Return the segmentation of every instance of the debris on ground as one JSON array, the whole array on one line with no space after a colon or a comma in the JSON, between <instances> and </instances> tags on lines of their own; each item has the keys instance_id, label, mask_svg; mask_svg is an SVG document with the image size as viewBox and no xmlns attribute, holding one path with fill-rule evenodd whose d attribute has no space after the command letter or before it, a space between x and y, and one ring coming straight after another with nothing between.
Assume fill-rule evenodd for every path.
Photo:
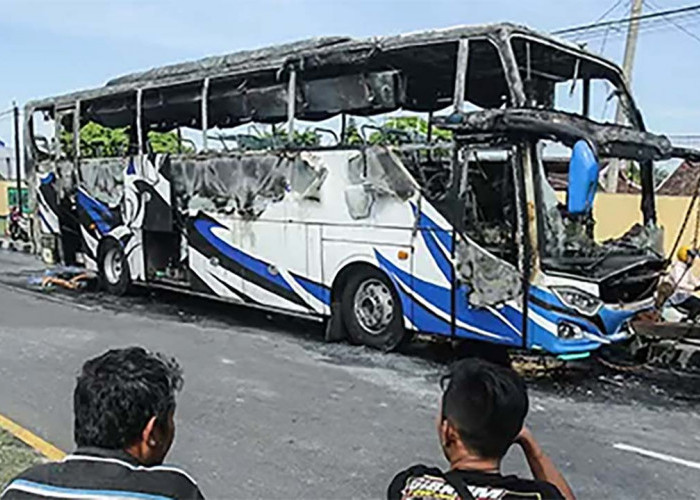
<instances>
[{"instance_id":1,"label":"debris on ground","mask_svg":"<svg viewBox=\"0 0 700 500\"><path fill-rule=\"evenodd\" d=\"M419 337L397 354L388 355L352 345L323 343L324 331L323 324L296 319L291 321L257 311L229 306L223 308L216 302L171 292L138 287L129 296L117 297L100 293L74 293L74 290L97 290L97 277L91 273L83 279L84 268L56 267L28 278L29 287L45 291L63 292L65 300L99 308L115 313L139 311L139 314L172 318L204 327L224 324L268 329L294 338L307 348L323 355L326 362L371 367L390 368L413 375L421 374L432 381L436 381L452 362L473 352L474 346L453 344ZM663 364L663 357L647 358L630 343L609 346L586 359L566 361L543 355L511 353L512 364L534 390L576 399L609 403L633 403L657 407L696 405L700 400L700 370L684 369L679 363ZM65 289L56 279L76 283L76 289ZM498 352L484 352L490 358L498 357ZM21 279L27 284L27 275L23 274Z\"/></svg>"},{"instance_id":2,"label":"debris on ground","mask_svg":"<svg viewBox=\"0 0 700 500\"><path fill-rule=\"evenodd\" d=\"M684 371L666 366L635 362L620 349L619 353L602 351L596 353L588 359L568 362L557 365L552 364L552 360L543 362L531 356L514 356L514 366L523 376L531 387L542 391L576 399L610 403L625 403L632 402L656 407L668 405L679 406L696 405L700 400L700 372Z\"/></svg>"},{"instance_id":3,"label":"debris on ground","mask_svg":"<svg viewBox=\"0 0 700 500\"><path fill-rule=\"evenodd\" d=\"M50 291L58 287L73 291L94 291L97 287L97 278L96 274L83 268L67 266L58 266L46 270L40 275L34 275L29 277L28 284L33 287L37 287L45 291Z\"/></svg>"},{"instance_id":4,"label":"debris on ground","mask_svg":"<svg viewBox=\"0 0 700 500\"><path fill-rule=\"evenodd\" d=\"M629 346L630 353L638 360L642 360L648 364L656 366L665 366L687 371L700 373L700 324L693 322L654 323L648 322L638 322L633 324L636 336Z\"/></svg>"}]
</instances>

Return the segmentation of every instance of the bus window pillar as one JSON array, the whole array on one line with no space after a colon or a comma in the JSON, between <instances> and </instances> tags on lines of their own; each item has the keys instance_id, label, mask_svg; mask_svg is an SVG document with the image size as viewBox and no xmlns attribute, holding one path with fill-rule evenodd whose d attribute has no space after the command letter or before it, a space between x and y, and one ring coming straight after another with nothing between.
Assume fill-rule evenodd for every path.
<instances>
[{"instance_id":1,"label":"bus window pillar","mask_svg":"<svg viewBox=\"0 0 700 500\"><path fill-rule=\"evenodd\" d=\"M590 78L586 77L583 81L582 109L582 113L586 118L590 118L590 97L591 93Z\"/></svg>"},{"instance_id":2,"label":"bus window pillar","mask_svg":"<svg viewBox=\"0 0 700 500\"><path fill-rule=\"evenodd\" d=\"M294 122L296 107L296 83L297 73L295 68L291 66L290 70L288 83L287 102L288 135L287 139L290 144L294 142Z\"/></svg>"},{"instance_id":3,"label":"bus window pillar","mask_svg":"<svg viewBox=\"0 0 700 500\"><path fill-rule=\"evenodd\" d=\"M210 78L206 77L203 82L201 100L201 117L202 139L202 148L203 152L208 152L208 139L207 135L208 125L208 98L210 82Z\"/></svg>"},{"instance_id":4,"label":"bus window pillar","mask_svg":"<svg viewBox=\"0 0 700 500\"><path fill-rule=\"evenodd\" d=\"M138 155L139 159L143 158L142 157L144 143L143 138L143 120L142 111L143 91L139 88L136 93L136 123Z\"/></svg>"},{"instance_id":5,"label":"bus window pillar","mask_svg":"<svg viewBox=\"0 0 700 500\"><path fill-rule=\"evenodd\" d=\"M57 106L53 106L53 114L54 124L53 122L54 133L51 144L51 158L53 166L54 171L58 172L58 162L60 158L60 154L61 150L60 141L61 127L59 114L59 110Z\"/></svg>"},{"instance_id":6,"label":"bus window pillar","mask_svg":"<svg viewBox=\"0 0 700 500\"><path fill-rule=\"evenodd\" d=\"M462 110L462 105L465 98L466 90L466 80L468 64L469 41L466 38L459 41L457 57L456 73L453 98L454 106L454 112L459 114Z\"/></svg>"},{"instance_id":7,"label":"bus window pillar","mask_svg":"<svg viewBox=\"0 0 700 500\"><path fill-rule=\"evenodd\" d=\"M73 140L74 162L74 166L76 174L76 178L82 183L82 178L79 167L80 165L81 148L80 133L81 129L80 122L80 100L76 100L73 117Z\"/></svg>"}]
</instances>

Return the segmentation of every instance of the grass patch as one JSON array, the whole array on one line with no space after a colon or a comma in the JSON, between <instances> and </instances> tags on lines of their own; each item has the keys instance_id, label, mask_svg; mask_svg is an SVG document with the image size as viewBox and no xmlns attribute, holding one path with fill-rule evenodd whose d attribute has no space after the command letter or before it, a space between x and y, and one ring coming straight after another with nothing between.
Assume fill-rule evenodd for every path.
<instances>
[{"instance_id":1,"label":"grass patch","mask_svg":"<svg viewBox=\"0 0 700 500\"><path fill-rule=\"evenodd\" d=\"M35 464L46 461L41 455L10 434L3 430L0 430L0 492L8 482L18 474L27 468Z\"/></svg>"}]
</instances>

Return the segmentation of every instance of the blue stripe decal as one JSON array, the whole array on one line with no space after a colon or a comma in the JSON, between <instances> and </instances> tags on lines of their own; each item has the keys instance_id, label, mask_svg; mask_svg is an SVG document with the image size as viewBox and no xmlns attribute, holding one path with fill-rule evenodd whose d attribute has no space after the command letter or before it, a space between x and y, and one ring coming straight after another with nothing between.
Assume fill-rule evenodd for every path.
<instances>
[{"instance_id":1,"label":"blue stripe decal","mask_svg":"<svg viewBox=\"0 0 700 500\"><path fill-rule=\"evenodd\" d=\"M498 317L486 309L469 307L467 297L468 289L467 285L461 285L457 292L456 303L456 318L463 323L499 336L504 337L503 342L515 345L520 345L522 341L519 335L507 325ZM422 280L400 269L375 250L375 254L380 266L391 276L411 290L424 301L439 310L447 316L451 315L450 307L451 301L451 294L449 289ZM438 333L449 333L449 322L438 317L436 319L447 325L441 329L435 330L437 326L433 319L428 318L421 312L422 306L414 301L412 322L419 330L432 331ZM487 339L493 343L493 338L480 335L472 331L459 327L456 332L460 336L467 336L471 338ZM403 310L407 310L405 305Z\"/></svg>"},{"instance_id":2,"label":"blue stripe decal","mask_svg":"<svg viewBox=\"0 0 700 500\"><path fill-rule=\"evenodd\" d=\"M71 498L71 495L91 496L96 497L102 496L104 497L131 498L143 500L168 500L172 497L122 490L98 490L60 487L50 485L26 480L19 479L12 482L7 488L11 490L13 485L20 487L33 488L49 494L58 495L64 495L64 498Z\"/></svg>"},{"instance_id":3,"label":"blue stripe decal","mask_svg":"<svg viewBox=\"0 0 700 500\"><path fill-rule=\"evenodd\" d=\"M42 209L40 208L38 212L41 220L46 226L51 234L57 234L57 232L51 226L47 220L44 214Z\"/></svg>"},{"instance_id":4,"label":"blue stripe decal","mask_svg":"<svg viewBox=\"0 0 700 500\"><path fill-rule=\"evenodd\" d=\"M417 205L411 203L411 206L415 215L419 217L418 227L422 229L425 228L431 231L433 231L444 247L446 251L451 251L452 243L452 235L450 230L443 229L422 212L418 213Z\"/></svg>"},{"instance_id":5,"label":"blue stripe decal","mask_svg":"<svg viewBox=\"0 0 700 500\"><path fill-rule=\"evenodd\" d=\"M129 164L126 171L126 175L135 175L136 173L136 171L133 159L129 162Z\"/></svg>"},{"instance_id":6,"label":"blue stripe decal","mask_svg":"<svg viewBox=\"0 0 700 500\"><path fill-rule=\"evenodd\" d=\"M451 331L451 326L449 322L441 318L431 311L426 308L399 287L397 287L402 298L402 302L404 309L411 308L413 312L412 321L419 330L432 333L449 336ZM475 336L473 334L469 336Z\"/></svg>"},{"instance_id":7,"label":"blue stripe decal","mask_svg":"<svg viewBox=\"0 0 700 500\"><path fill-rule=\"evenodd\" d=\"M77 193L77 204L86 211L90 218L96 225L101 234L106 234L115 226L114 216L107 206L95 199L89 196L80 188Z\"/></svg>"},{"instance_id":8,"label":"blue stripe decal","mask_svg":"<svg viewBox=\"0 0 700 500\"><path fill-rule=\"evenodd\" d=\"M212 228L222 228L227 229L223 225L204 219L199 219L193 222L196 229L207 241L224 255L237 262L248 270L273 283L289 291L294 292L292 288L283 277L279 273L273 274L269 272L270 264L249 255L236 248L227 242L219 238L212 232Z\"/></svg>"},{"instance_id":9,"label":"blue stripe decal","mask_svg":"<svg viewBox=\"0 0 700 500\"><path fill-rule=\"evenodd\" d=\"M292 274L293 278L298 282L301 287L318 300L326 305L330 305L331 300L331 296L330 289L324 285L316 283L307 279L303 277Z\"/></svg>"},{"instance_id":10,"label":"blue stripe decal","mask_svg":"<svg viewBox=\"0 0 700 500\"><path fill-rule=\"evenodd\" d=\"M452 265L438 244L435 238L436 233L421 228L421 234L426 245L434 261L446 279L450 282L452 281Z\"/></svg>"}]
</instances>

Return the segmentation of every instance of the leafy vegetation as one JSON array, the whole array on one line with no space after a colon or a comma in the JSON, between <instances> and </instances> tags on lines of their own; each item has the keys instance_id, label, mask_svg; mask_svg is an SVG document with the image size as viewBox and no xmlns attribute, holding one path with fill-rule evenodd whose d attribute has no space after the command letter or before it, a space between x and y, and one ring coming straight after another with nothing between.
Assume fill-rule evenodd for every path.
<instances>
[{"instance_id":1,"label":"leafy vegetation","mask_svg":"<svg viewBox=\"0 0 700 500\"><path fill-rule=\"evenodd\" d=\"M115 128L109 128L94 122L89 122L80 129L80 147L81 157L86 158L116 157L128 155L130 139L129 127ZM166 132L148 131L148 140L154 153L179 153L177 134L173 131ZM70 158L74 157L73 132L62 131L60 137L62 151ZM188 152L194 151L191 146L182 144L182 152Z\"/></svg>"},{"instance_id":2,"label":"leafy vegetation","mask_svg":"<svg viewBox=\"0 0 700 500\"><path fill-rule=\"evenodd\" d=\"M25 469L42 461L42 457L28 446L21 442L5 431L0 430L0 492L10 480Z\"/></svg>"},{"instance_id":3,"label":"leafy vegetation","mask_svg":"<svg viewBox=\"0 0 700 500\"><path fill-rule=\"evenodd\" d=\"M320 145L320 137L317 131L312 128L307 128L304 130L294 130L293 135L293 143L295 146L306 147L312 147ZM288 132L284 129L277 129L273 136L272 132L267 132L262 134L261 138L266 139L275 144L284 145L288 143Z\"/></svg>"},{"instance_id":4,"label":"leafy vegetation","mask_svg":"<svg viewBox=\"0 0 700 500\"><path fill-rule=\"evenodd\" d=\"M129 127L109 128L94 122L89 122L80 129L80 145L81 157L86 158L114 157L125 156L134 149L134 145L130 145L131 136ZM389 118L376 128L367 139L367 144L399 144L409 142L427 142L428 123L425 119L415 116ZM149 131L147 135L151 150L155 153L166 153L193 152L195 149L191 141L180 142L175 131L165 132ZM270 131L260 133L257 138L250 136L258 144L252 149L280 147L289 143L287 129L277 129L274 133ZM294 130L292 143L296 146L305 147L315 147L321 145L321 135L317 129L311 127L301 130ZM350 116L346 126L345 143L351 145L361 145L365 143L355 118ZM73 136L71 132L63 131L60 136L62 152L69 158L74 158L73 143ZM433 128L431 137L435 141L451 140L451 132Z\"/></svg>"},{"instance_id":5,"label":"leafy vegetation","mask_svg":"<svg viewBox=\"0 0 700 500\"><path fill-rule=\"evenodd\" d=\"M417 116L388 118L382 125L382 131L377 131L372 133L367 141L371 144L376 144L382 142L395 144L405 142L427 142L429 124L427 120ZM432 140L437 141L448 141L452 139L452 132L433 127L432 132Z\"/></svg>"},{"instance_id":6,"label":"leafy vegetation","mask_svg":"<svg viewBox=\"0 0 700 500\"><path fill-rule=\"evenodd\" d=\"M399 144L409 142L426 142L428 134L428 121L415 115L410 117L397 117L388 119L380 125L373 126L376 130L370 135L366 142L370 144ZM304 130L295 130L293 144L297 146L312 147L320 145L321 141L318 130L314 128L308 128ZM346 125L345 136L345 143L349 145L361 145L365 142L356 121L355 117L349 117ZM274 135L271 131L260 134L260 139L264 139L266 147L287 144L287 130L277 130ZM436 141L449 141L452 137L451 132L433 128L431 137Z\"/></svg>"},{"instance_id":7,"label":"leafy vegetation","mask_svg":"<svg viewBox=\"0 0 700 500\"><path fill-rule=\"evenodd\" d=\"M356 121L354 117L350 117L347 121L345 134L346 136L346 143L350 145L360 145L364 143L364 141L359 131Z\"/></svg>"},{"instance_id":8,"label":"leafy vegetation","mask_svg":"<svg viewBox=\"0 0 700 500\"><path fill-rule=\"evenodd\" d=\"M148 131L148 139L152 152L157 153L169 153L173 154L182 152L183 153L194 152L195 148L184 141L180 145L177 134L173 131L165 132Z\"/></svg>"}]
</instances>

